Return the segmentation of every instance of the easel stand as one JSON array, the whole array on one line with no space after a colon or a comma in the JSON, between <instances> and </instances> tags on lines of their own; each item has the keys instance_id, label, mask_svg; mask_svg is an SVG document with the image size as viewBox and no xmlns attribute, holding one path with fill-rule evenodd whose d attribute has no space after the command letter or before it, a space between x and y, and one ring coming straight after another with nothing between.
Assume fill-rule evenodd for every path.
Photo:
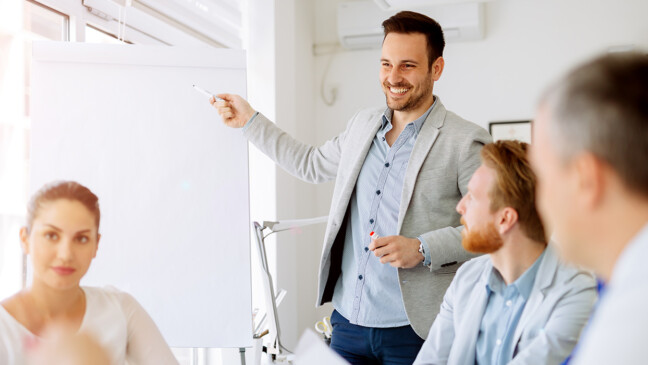
<instances>
[{"instance_id":1,"label":"easel stand","mask_svg":"<svg viewBox=\"0 0 648 365\"><path fill-rule=\"evenodd\" d=\"M266 226L262 226L257 222L253 222L258 249L264 276L264 294L266 298L266 307L269 325L268 326L269 331L268 335L270 340L266 351L274 360L278 355L282 355L284 349L281 343L280 336L280 328L278 320L278 315L275 297L275 292L273 282L268 263L264 240L263 230L267 228Z\"/></svg>"},{"instance_id":2,"label":"easel stand","mask_svg":"<svg viewBox=\"0 0 648 365\"><path fill-rule=\"evenodd\" d=\"M239 348L241 363L241 365L246 365L245 350L245 348Z\"/></svg>"},{"instance_id":3,"label":"easel stand","mask_svg":"<svg viewBox=\"0 0 648 365\"><path fill-rule=\"evenodd\" d=\"M292 358L292 354L281 343L276 298L274 286L268 263L265 247L265 238L270 234L299 227L326 222L328 217L324 216L317 218L285 221L281 222L272 222L264 221L262 225L257 222L253 222L256 239L263 271L264 281L264 293L266 300L266 309L268 318L269 344L266 348L266 353L271 356L273 362L289 364ZM267 228L270 232L266 235L262 234Z\"/></svg>"}]
</instances>

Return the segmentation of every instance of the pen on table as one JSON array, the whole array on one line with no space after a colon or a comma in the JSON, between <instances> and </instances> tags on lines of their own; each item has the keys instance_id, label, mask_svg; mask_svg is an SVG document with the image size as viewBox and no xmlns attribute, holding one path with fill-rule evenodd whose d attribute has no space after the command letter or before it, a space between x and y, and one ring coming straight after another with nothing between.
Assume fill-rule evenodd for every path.
<instances>
[{"instance_id":1,"label":"pen on table","mask_svg":"<svg viewBox=\"0 0 648 365\"><path fill-rule=\"evenodd\" d=\"M195 90L209 98L214 97L215 100L218 101L223 101L224 99L217 97L210 92L194 84L193 87Z\"/></svg>"}]
</instances>

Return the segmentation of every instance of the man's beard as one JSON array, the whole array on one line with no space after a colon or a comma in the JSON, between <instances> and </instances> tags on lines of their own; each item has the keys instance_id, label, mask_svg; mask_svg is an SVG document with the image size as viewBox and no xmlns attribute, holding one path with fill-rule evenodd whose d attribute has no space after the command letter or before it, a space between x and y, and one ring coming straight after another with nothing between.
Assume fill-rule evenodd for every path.
<instances>
[{"instance_id":1,"label":"man's beard","mask_svg":"<svg viewBox=\"0 0 648 365\"><path fill-rule=\"evenodd\" d=\"M407 111L415 109L432 93L432 72L430 71L424 82L417 86L422 87L417 94L410 94L408 99L396 101L392 100L390 102L389 93L389 88L391 87L412 89L413 87L411 84L407 83L389 84L386 80L383 84L385 89L386 102L389 108L395 111Z\"/></svg>"},{"instance_id":2,"label":"man's beard","mask_svg":"<svg viewBox=\"0 0 648 365\"><path fill-rule=\"evenodd\" d=\"M462 233L462 245L467 252L488 254L493 253L500 249L503 245L503 240L495 227L494 223L490 222L484 227L479 229L468 229L465 222L462 217L461 222L465 227Z\"/></svg>"}]
</instances>

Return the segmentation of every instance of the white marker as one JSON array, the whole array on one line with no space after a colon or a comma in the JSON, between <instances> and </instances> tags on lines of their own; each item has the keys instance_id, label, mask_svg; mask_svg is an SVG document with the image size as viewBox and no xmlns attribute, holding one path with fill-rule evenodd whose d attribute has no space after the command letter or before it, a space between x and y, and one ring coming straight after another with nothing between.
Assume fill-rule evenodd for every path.
<instances>
[{"instance_id":1,"label":"white marker","mask_svg":"<svg viewBox=\"0 0 648 365\"><path fill-rule=\"evenodd\" d=\"M209 98L214 97L216 101L223 101L224 99L214 96L212 93L206 90L201 88L198 86L194 84L193 87L194 89L204 95Z\"/></svg>"}]
</instances>

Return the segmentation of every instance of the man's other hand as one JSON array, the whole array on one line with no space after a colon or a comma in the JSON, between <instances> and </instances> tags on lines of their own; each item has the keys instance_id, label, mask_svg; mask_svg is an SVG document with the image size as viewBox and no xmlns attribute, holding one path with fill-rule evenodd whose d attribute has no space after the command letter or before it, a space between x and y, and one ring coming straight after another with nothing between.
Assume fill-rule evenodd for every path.
<instances>
[{"instance_id":1,"label":"man's other hand","mask_svg":"<svg viewBox=\"0 0 648 365\"><path fill-rule=\"evenodd\" d=\"M388 263L392 266L398 268L411 268L422 262L424 259L423 255L418 251L420 244L419 240L415 238L410 238L402 236L388 236L386 237L381 237L372 241L369 247L376 257L380 258L380 262L384 264Z\"/></svg>"}]
</instances>

